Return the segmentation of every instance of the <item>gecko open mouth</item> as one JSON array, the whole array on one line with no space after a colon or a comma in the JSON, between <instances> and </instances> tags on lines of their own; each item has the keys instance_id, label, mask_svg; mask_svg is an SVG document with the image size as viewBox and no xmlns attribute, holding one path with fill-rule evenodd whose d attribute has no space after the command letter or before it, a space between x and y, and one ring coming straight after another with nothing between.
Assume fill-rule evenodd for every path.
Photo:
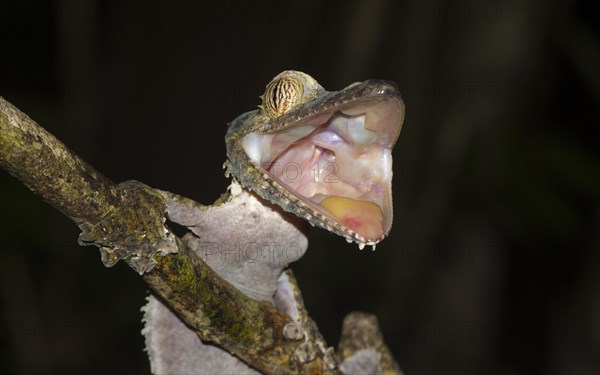
<instances>
[{"instance_id":1,"label":"gecko open mouth","mask_svg":"<svg viewBox=\"0 0 600 375\"><path fill-rule=\"evenodd\" d=\"M298 197L302 202L354 232L364 239L364 244L373 244L384 238L391 226L393 213L391 196L392 162L391 150L399 134L403 112L401 102L388 98L375 98L358 99L332 110L294 124L281 131L270 134L248 134L241 143L248 157L268 172L270 176Z\"/></svg>"},{"instance_id":2,"label":"gecko open mouth","mask_svg":"<svg viewBox=\"0 0 600 375\"><path fill-rule=\"evenodd\" d=\"M360 248L378 243L390 232L393 216L391 187L392 175L392 149L399 135L404 118L404 106L397 87L392 83L374 79L352 84L337 92L327 92L310 76L298 71L283 71L267 85L259 110L243 114L230 123L226 139L229 171L244 186L287 211L359 244Z\"/></svg>"}]
</instances>

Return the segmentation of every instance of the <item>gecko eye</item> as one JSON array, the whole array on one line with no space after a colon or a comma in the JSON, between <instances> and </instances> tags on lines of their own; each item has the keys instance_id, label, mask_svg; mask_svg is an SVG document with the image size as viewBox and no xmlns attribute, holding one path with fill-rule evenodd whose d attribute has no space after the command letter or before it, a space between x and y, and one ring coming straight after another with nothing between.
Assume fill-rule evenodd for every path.
<instances>
[{"instance_id":1,"label":"gecko eye","mask_svg":"<svg viewBox=\"0 0 600 375\"><path fill-rule=\"evenodd\" d=\"M288 111L298 104L299 104L303 97L304 85L299 79L291 76L284 76L286 77L275 78L267 85L265 93L263 96L263 103L262 108L265 114L270 117L277 117Z\"/></svg>"}]
</instances>

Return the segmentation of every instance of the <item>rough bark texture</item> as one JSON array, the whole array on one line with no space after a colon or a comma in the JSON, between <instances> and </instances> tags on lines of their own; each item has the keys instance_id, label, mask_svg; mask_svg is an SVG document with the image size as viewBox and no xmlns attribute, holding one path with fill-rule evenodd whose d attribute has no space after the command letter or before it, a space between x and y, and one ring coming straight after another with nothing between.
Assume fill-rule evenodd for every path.
<instances>
[{"instance_id":1,"label":"rough bark texture","mask_svg":"<svg viewBox=\"0 0 600 375\"><path fill-rule=\"evenodd\" d=\"M394 374L402 374L400 368L394 359L392 354L385 344L376 317L367 313L354 312L346 316L343 323L342 334L338 348L338 354L343 361L340 368L344 374L385 374L389 375Z\"/></svg>"}]
</instances>

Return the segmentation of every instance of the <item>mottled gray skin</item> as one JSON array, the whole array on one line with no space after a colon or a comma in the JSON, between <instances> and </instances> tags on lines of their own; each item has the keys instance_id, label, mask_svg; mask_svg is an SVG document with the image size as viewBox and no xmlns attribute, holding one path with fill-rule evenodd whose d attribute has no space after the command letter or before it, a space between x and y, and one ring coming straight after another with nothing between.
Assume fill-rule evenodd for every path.
<instances>
[{"instance_id":1,"label":"mottled gray skin","mask_svg":"<svg viewBox=\"0 0 600 375\"><path fill-rule=\"evenodd\" d=\"M293 276L284 272L284 268L291 262L299 259L307 249L308 243L298 224L299 219L282 212L278 207L262 200L251 193L242 189L235 181L229 188L229 193L224 201L210 206L203 206L191 200L166 192L161 192L167 201L167 215L170 220L191 230L182 240L219 275L251 298L268 301L292 317L299 332L297 339L305 340L295 355L301 363L314 359L317 352L325 354L326 363L331 369L336 366L333 349L327 347L316 326L307 314ZM159 300L150 295L148 304L143 308L145 327L143 331L152 372L158 374L257 374L257 372L235 357L218 347L202 342L195 333L179 320L175 314Z\"/></svg>"},{"instance_id":2,"label":"mottled gray skin","mask_svg":"<svg viewBox=\"0 0 600 375\"><path fill-rule=\"evenodd\" d=\"M244 150L241 143L245 136L253 133L264 134L271 134L292 127L301 122L328 112L334 112L343 106L358 100L368 98L377 98L383 100L401 100L400 92L394 83L380 80L371 79L360 83L355 83L338 92L328 92L319 86L312 91L314 98L277 117L269 117L261 109L245 113L241 115L229 124L226 140L228 162L226 162L227 171L231 174L240 182L242 186L254 192L262 198L278 205L284 210L304 219L311 223L359 244L368 243L363 237L305 204L270 176L266 170L249 159Z\"/></svg>"},{"instance_id":3,"label":"mottled gray skin","mask_svg":"<svg viewBox=\"0 0 600 375\"><path fill-rule=\"evenodd\" d=\"M188 200L177 200L173 194L167 195L167 214L169 219L190 229L191 233L186 234L182 239L203 260L224 279L248 296L254 299L272 302L277 286L277 280L286 266L290 263L299 259L305 252L308 246L308 241L300 227L305 224L299 219L281 212L278 207L263 201L234 182L230 185L228 199L223 202L207 207Z\"/></svg>"}]
</instances>

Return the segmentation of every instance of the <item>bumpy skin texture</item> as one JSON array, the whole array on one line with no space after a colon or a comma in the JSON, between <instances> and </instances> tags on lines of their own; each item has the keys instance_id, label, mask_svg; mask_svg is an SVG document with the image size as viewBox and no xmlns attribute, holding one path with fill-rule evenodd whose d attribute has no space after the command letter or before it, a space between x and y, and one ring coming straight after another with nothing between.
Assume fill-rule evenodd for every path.
<instances>
[{"instance_id":1,"label":"bumpy skin texture","mask_svg":"<svg viewBox=\"0 0 600 375\"><path fill-rule=\"evenodd\" d=\"M372 79L359 83L355 83L338 92L329 92L325 90L314 81L308 82L310 95L307 102L298 105L289 111L277 117L268 116L262 109L244 113L230 123L226 137L227 155L229 160L225 164L227 171L231 174L246 188L251 190L264 199L276 204L286 211L305 219L310 223L318 226L360 244L370 244L361 236L357 233L332 220L305 204L279 183L272 178L266 170L249 159L242 146L242 140L248 135L254 133L269 134L281 131L298 122L341 107L346 104L361 98L381 98L381 100L397 100L402 103L399 90L394 83ZM377 242L385 237L386 233Z\"/></svg>"}]
</instances>

